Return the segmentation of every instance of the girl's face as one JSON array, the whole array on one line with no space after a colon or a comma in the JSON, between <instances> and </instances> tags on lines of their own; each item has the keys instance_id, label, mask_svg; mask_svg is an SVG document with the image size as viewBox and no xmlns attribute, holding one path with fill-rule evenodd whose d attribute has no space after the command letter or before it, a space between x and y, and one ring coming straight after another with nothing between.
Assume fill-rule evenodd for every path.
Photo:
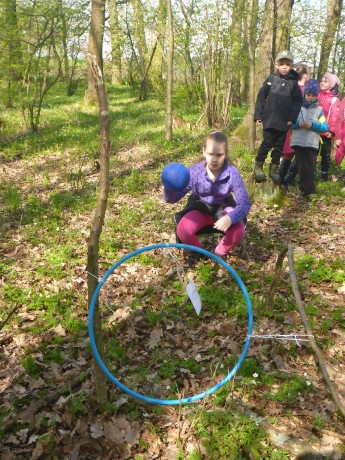
<instances>
[{"instance_id":1,"label":"girl's face","mask_svg":"<svg viewBox=\"0 0 345 460\"><path fill-rule=\"evenodd\" d=\"M320 82L320 89L324 91L326 91L330 90L330 84L327 78L326 77L322 77L321 81Z\"/></svg>"},{"instance_id":2,"label":"girl's face","mask_svg":"<svg viewBox=\"0 0 345 460\"><path fill-rule=\"evenodd\" d=\"M220 143L212 139L208 139L206 143L206 147L203 151L203 155L206 160L206 164L209 171L214 174L218 174L221 170L223 166L224 162L226 158L226 146L224 143Z\"/></svg>"}]
</instances>

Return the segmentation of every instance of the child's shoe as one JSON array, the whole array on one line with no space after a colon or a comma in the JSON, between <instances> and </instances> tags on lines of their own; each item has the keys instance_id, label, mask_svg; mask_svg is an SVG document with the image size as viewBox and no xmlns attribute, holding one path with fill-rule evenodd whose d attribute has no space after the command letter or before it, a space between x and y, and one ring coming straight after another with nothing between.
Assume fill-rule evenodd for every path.
<instances>
[{"instance_id":1,"label":"child's shoe","mask_svg":"<svg viewBox=\"0 0 345 460\"><path fill-rule=\"evenodd\" d=\"M279 165L271 163L269 169L269 176L271 179L275 184L280 184L281 182L281 178L278 171L279 169Z\"/></svg>"},{"instance_id":2,"label":"child's shoe","mask_svg":"<svg viewBox=\"0 0 345 460\"><path fill-rule=\"evenodd\" d=\"M261 182L266 180L266 177L263 168L264 162L257 162L256 160L255 164L253 174L257 182Z\"/></svg>"},{"instance_id":3,"label":"child's shoe","mask_svg":"<svg viewBox=\"0 0 345 460\"><path fill-rule=\"evenodd\" d=\"M328 172L321 172L321 177L323 181L329 181L329 176Z\"/></svg>"}]
</instances>

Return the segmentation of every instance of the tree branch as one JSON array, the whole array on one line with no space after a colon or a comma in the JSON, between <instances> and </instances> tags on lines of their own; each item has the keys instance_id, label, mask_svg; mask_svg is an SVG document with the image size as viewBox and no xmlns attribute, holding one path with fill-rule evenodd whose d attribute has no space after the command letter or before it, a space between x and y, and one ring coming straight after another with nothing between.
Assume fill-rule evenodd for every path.
<instances>
[{"instance_id":1,"label":"tree branch","mask_svg":"<svg viewBox=\"0 0 345 460\"><path fill-rule=\"evenodd\" d=\"M327 385L333 400L343 417L345 417L345 409L343 404L340 399L333 383L330 379L325 362L324 361L321 352L316 343L315 339L314 339L312 330L309 325L302 300L299 292L296 275L295 273L293 259L293 245L289 242L288 249L289 272L291 280L292 288L299 310L304 327L307 334L310 335L309 342L314 353L315 359L321 370L324 380Z\"/></svg>"}]
</instances>

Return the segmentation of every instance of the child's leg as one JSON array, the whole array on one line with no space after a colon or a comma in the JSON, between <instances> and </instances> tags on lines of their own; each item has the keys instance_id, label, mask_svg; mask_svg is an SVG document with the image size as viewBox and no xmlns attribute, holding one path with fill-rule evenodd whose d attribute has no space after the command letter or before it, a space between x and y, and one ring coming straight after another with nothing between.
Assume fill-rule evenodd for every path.
<instances>
[{"instance_id":1,"label":"child's leg","mask_svg":"<svg viewBox=\"0 0 345 460\"><path fill-rule=\"evenodd\" d=\"M274 130L268 129L263 129L263 140L259 148L255 161L261 163L265 162L267 156L269 151L272 149L274 141Z\"/></svg>"},{"instance_id":2,"label":"child's leg","mask_svg":"<svg viewBox=\"0 0 345 460\"><path fill-rule=\"evenodd\" d=\"M283 150L284 143L286 138L286 131L274 130L273 142L272 146L273 150L271 154L271 160L272 164L279 165Z\"/></svg>"},{"instance_id":3,"label":"child's leg","mask_svg":"<svg viewBox=\"0 0 345 460\"><path fill-rule=\"evenodd\" d=\"M316 163L317 150L310 148L298 148L298 154L296 148L296 155L297 159L300 178L300 187L301 191L308 195L315 193L314 176L315 163Z\"/></svg>"},{"instance_id":4,"label":"child's leg","mask_svg":"<svg viewBox=\"0 0 345 460\"><path fill-rule=\"evenodd\" d=\"M191 246L201 247L200 241L196 235L197 231L208 225L213 225L215 221L211 216L195 209L186 213L179 222L177 226L176 231L178 237L182 242L184 244L193 245Z\"/></svg>"},{"instance_id":5,"label":"child's leg","mask_svg":"<svg viewBox=\"0 0 345 460\"><path fill-rule=\"evenodd\" d=\"M327 138L323 136L322 138L323 142L321 145L321 170L323 179L328 179L328 172L330 167L331 157L331 146L332 138Z\"/></svg>"},{"instance_id":6,"label":"child's leg","mask_svg":"<svg viewBox=\"0 0 345 460\"><path fill-rule=\"evenodd\" d=\"M232 249L242 240L245 235L245 228L242 221L231 226L227 231L222 239L218 245L215 249L215 254L222 256L227 255L230 251Z\"/></svg>"}]
</instances>

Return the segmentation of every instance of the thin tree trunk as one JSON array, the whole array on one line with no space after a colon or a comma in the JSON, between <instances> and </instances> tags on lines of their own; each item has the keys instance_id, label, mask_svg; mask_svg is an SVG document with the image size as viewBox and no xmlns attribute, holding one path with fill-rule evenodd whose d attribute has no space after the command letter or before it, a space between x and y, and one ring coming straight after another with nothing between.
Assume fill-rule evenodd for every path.
<instances>
[{"instance_id":1,"label":"thin tree trunk","mask_svg":"<svg viewBox=\"0 0 345 460\"><path fill-rule=\"evenodd\" d=\"M102 55L103 51L103 41L105 18L105 0L95 1L97 0L91 0L91 17L88 46L88 53L95 57L96 62L102 73L103 73L103 59ZM95 104L97 100L97 96L94 84L93 72L89 61L87 79L88 87L85 93L84 102L91 105Z\"/></svg>"},{"instance_id":2,"label":"thin tree trunk","mask_svg":"<svg viewBox=\"0 0 345 460\"><path fill-rule=\"evenodd\" d=\"M247 17L247 47L249 63L249 92L248 96L249 102L249 107L247 123L248 127L248 148L250 152L254 152L255 150L256 126L253 119L254 116L255 102L255 30L257 25L258 7L258 0L249 0L248 10Z\"/></svg>"},{"instance_id":3,"label":"thin tree trunk","mask_svg":"<svg viewBox=\"0 0 345 460\"><path fill-rule=\"evenodd\" d=\"M173 77L173 69L174 47L174 39L173 22L173 18L171 0L167 0L167 6L168 28L168 45L167 68L167 77L166 100L166 132L165 136L166 140L170 141L172 137L172 99Z\"/></svg>"},{"instance_id":4,"label":"thin tree trunk","mask_svg":"<svg viewBox=\"0 0 345 460\"><path fill-rule=\"evenodd\" d=\"M99 111L100 139L100 178L98 200L92 224L88 246L87 266L88 278L88 303L89 307L94 292L98 283L99 243L105 216L109 191L109 167L110 145L109 135L110 127L110 123L108 102L102 72L98 65L94 56L89 54L89 64L93 75L95 88L97 95ZM104 410L107 402L107 394L106 377L94 360L95 384L96 395L98 404L101 410ZM104 361L104 346L100 313L97 302L94 318L94 333L96 345L102 359Z\"/></svg>"},{"instance_id":5,"label":"thin tree trunk","mask_svg":"<svg viewBox=\"0 0 345 460\"><path fill-rule=\"evenodd\" d=\"M332 48L335 35L340 19L343 4L343 0L328 0L327 5L327 19L325 32L323 36L321 44L320 59L319 63L317 76L318 80L327 72L328 68L330 55Z\"/></svg>"},{"instance_id":6,"label":"thin tree trunk","mask_svg":"<svg viewBox=\"0 0 345 460\"><path fill-rule=\"evenodd\" d=\"M108 6L110 21L110 25L111 53L112 61L111 68L111 72L112 84L118 85L122 85L123 81L122 74L122 54L121 49L122 41L121 37L122 33L121 29L119 25L118 12L117 5L116 1L108 0Z\"/></svg>"}]
</instances>

